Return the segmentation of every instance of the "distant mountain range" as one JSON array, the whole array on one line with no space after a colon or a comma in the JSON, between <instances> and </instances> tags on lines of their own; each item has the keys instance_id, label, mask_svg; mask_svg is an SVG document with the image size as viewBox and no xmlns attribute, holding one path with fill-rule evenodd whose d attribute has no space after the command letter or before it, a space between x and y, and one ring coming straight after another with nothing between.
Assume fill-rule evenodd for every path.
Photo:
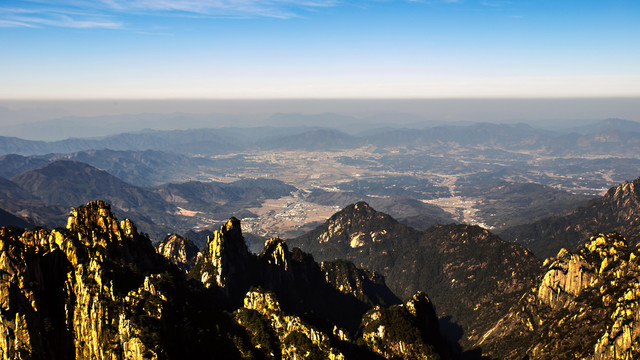
<instances>
[{"instance_id":1,"label":"distant mountain range","mask_svg":"<svg viewBox=\"0 0 640 360\"><path fill-rule=\"evenodd\" d=\"M624 132L629 132L640 133L640 122L620 119L612 118L577 127L569 128L566 132L573 132L585 135L589 134L593 134L600 133L610 130L616 130Z\"/></svg>"},{"instance_id":2,"label":"distant mountain range","mask_svg":"<svg viewBox=\"0 0 640 360\"><path fill-rule=\"evenodd\" d=\"M215 182L191 182L175 184L167 184L157 187L142 187L129 184L108 173L81 162L65 160L56 160L25 171L8 180L0 177L0 208L15 214L21 214L42 226L51 226L63 220L68 214L69 209L92 199L103 199L112 203L114 210L135 220L142 229L160 240L171 230L187 231L190 227L195 226L194 219L179 215L179 206L197 210L208 211L210 216L219 216L223 219L235 214L240 214L246 207L259 205L265 199L282 197L290 194L296 188L273 179L246 179L227 184ZM0 160L4 161L25 162L32 165L28 158L12 156Z\"/></svg>"},{"instance_id":3,"label":"distant mountain range","mask_svg":"<svg viewBox=\"0 0 640 360\"><path fill-rule=\"evenodd\" d=\"M581 127L570 133L537 129L525 124L497 124L483 123L468 125L444 125L419 129L382 129L367 135L355 136L336 130L319 128L317 122L310 126L283 127L229 128L182 130L149 130L132 133L125 133L96 138L69 139L49 142L25 140L13 137L0 137L0 154L41 155L51 153L70 153L100 149L145 151L154 150L188 155L201 154L218 154L250 149L274 150L331 150L360 147L366 145L381 147L408 146L429 146L455 143L464 146L492 146L497 148L544 151L550 154L581 154L586 152L612 155L635 154L640 146L640 127L637 122L609 119L592 125Z\"/></svg>"},{"instance_id":4,"label":"distant mountain range","mask_svg":"<svg viewBox=\"0 0 640 360\"><path fill-rule=\"evenodd\" d=\"M518 225L530 223L537 219L547 218L551 216L560 216L565 215L582 205L586 204L593 197L584 195L574 194L535 183L516 183L503 181L489 182L478 181L472 177L468 180L462 177L458 182L456 194L480 199L474 208L478 209L476 216L482 219L490 227L500 230Z\"/></svg>"}]
</instances>

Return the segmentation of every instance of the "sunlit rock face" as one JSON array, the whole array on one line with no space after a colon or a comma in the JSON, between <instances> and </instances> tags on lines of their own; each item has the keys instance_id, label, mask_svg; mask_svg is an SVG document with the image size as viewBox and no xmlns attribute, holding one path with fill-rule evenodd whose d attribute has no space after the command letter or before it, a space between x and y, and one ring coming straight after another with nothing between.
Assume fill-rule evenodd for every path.
<instances>
[{"instance_id":1,"label":"sunlit rock face","mask_svg":"<svg viewBox=\"0 0 640 360\"><path fill-rule=\"evenodd\" d=\"M520 359L526 356L531 359L570 358L601 359L636 359L640 354L640 317L638 313L640 302L640 264L638 260L639 250L628 246L623 237L616 233L594 235L584 246L574 253L563 249L555 257L545 261L546 272L539 278L537 285L524 295L518 304L489 331L485 333L478 345L491 355L507 359Z\"/></svg>"},{"instance_id":2,"label":"sunlit rock face","mask_svg":"<svg viewBox=\"0 0 640 360\"><path fill-rule=\"evenodd\" d=\"M280 305L274 294L260 289L248 292L244 300L244 307L236 311L235 316L236 321L254 335L252 340L261 348L268 349L274 358L278 358L273 352L279 350L279 355L283 359L301 359L311 357L321 359L341 360L345 359L345 355L331 345L331 336L304 322L300 317L288 315L281 310Z\"/></svg>"},{"instance_id":3,"label":"sunlit rock face","mask_svg":"<svg viewBox=\"0 0 640 360\"><path fill-rule=\"evenodd\" d=\"M388 308L376 307L365 314L362 323L363 340L372 350L385 358L404 359L435 359L448 358L452 355L442 350L446 348L445 342L439 335L438 321L430 300L424 293L418 292L404 304L396 305Z\"/></svg>"},{"instance_id":4,"label":"sunlit rock face","mask_svg":"<svg viewBox=\"0 0 640 360\"><path fill-rule=\"evenodd\" d=\"M117 221L108 203L95 201L74 210L68 220L66 229L24 231L13 228L0 228L0 359L143 359L198 358L216 353L230 359L240 358L240 354L252 350L244 348L216 330L224 323L224 315L213 302L206 313L184 304L184 298L201 299L204 294L197 290L186 286L183 273L156 253L148 238L138 233L135 226L129 220ZM234 333L234 329L226 329L226 333Z\"/></svg>"},{"instance_id":5,"label":"sunlit rock face","mask_svg":"<svg viewBox=\"0 0 640 360\"><path fill-rule=\"evenodd\" d=\"M302 359L361 359L394 358L407 348L407 359L439 356L443 359L451 358L449 347L439 345L441 340L431 303L425 294L419 294L399 307L399 300L386 286L380 275L360 269L345 260L317 264L310 255L295 248L290 250L283 240L276 238L268 240L259 256L249 253L243 239L239 220L233 218L211 235L206 247L188 274L178 266L188 264L187 241L171 235L156 250L146 235L139 233L129 220L117 221L108 203L95 201L73 210L65 229L27 231L12 227L0 227L0 359L202 359L211 358L234 359ZM395 323L396 309L410 320L399 329L411 337L391 337L383 352L367 344L358 329L367 311L390 312L389 322Z\"/></svg>"},{"instance_id":6,"label":"sunlit rock face","mask_svg":"<svg viewBox=\"0 0 640 360\"><path fill-rule=\"evenodd\" d=\"M2 274L0 289L2 312L0 318L0 359L51 359L55 358L100 359L118 359L124 356L131 359L157 358L156 352L150 348L141 323L132 320L131 309L135 309L140 301L152 301L155 305L147 307L134 317L159 320L166 297L152 285L158 278L153 276L141 278L139 285L131 283L126 289L117 284L120 277L125 275L118 267L124 263L139 260L143 267L153 266L157 259L145 255L153 253L149 240L138 234L134 225L126 220L118 223L107 203L96 201L74 210L67 222L67 230L13 232L7 229L0 229L0 267ZM131 274L133 282L141 274Z\"/></svg>"},{"instance_id":7,"label":"sunlit rock face","mask_svg":"<svg viewBox=\"0 0 640 360\"><path fill-rule=\"evenodd\" d=\"M248 250L242 234L240 221L235 218L231 218L210 236L204 249L198 257L194 267L189 271L189 276L200 281L206 288L219 288L227 298L231 298L234 303L239 303L244 296L251 281L255 260L253 255Z\"/></svg>"},{"instance_id":8,"label":"sunlit rock face","mask_svg":"<svg viewBox=\"0 0 640 360\"><path fill-rule=\"evenodd\" d=\"M160 242L155 246L158 253L179 267L183 271L188 272L195 264L198 253L198 248L190 239L182 237L176 234L169 234Z\"/></svg>"}]
</instances>

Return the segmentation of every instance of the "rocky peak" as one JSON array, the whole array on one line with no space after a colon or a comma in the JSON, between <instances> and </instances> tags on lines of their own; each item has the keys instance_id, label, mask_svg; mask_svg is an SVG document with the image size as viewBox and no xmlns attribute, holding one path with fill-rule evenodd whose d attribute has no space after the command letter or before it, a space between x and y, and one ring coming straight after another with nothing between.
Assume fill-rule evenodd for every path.
<instances>
[{"instance_id":1,"label":"rocky peak","mask_svg":"<svg viewBox=\"0 0 640 360\"><path fill-rule=\"evenodd\" d=\"M111 206L104 201L98 200L88 203L73 210L67 221L67 230L78 233L79 239L86 245L91 245L92 240L97 241L97 244L101 245L106 248L110 244L122 241L124 233L111 210Z\"/></svg>"},{"instance_id":2,"label":"rocky peak","mask_svg":"<svg viewBox=\"0 0 640 360\"><path fill-rule=\"evenodd\" d=\"M280 305L275 295L271 292L265 291L259 288L248 291L244 299L244 308L257 311L263 315L273 312L280 312L281 310Z\"/></svg>"},{"instance_id":3,"label":"rocky peak","mask_svg":"<svg viewBox=\"0 0 640 360\"><path fill-rule=\"evenodd\" d=\"M169 234L160 242L155 246L158 253L179 267L183 271L188 272L195 264L198 253L198 247L189 239L176 234Z\"/></svg>"},{"instance_id":4,"label":"rocky peak","mask_svg":"<svg viewBox=\"0 0 640 360\"><path fill-rule=\"evenodd\" d=\"M257 347L271 350L270 358L297 359L312 358L336 360L344 360L345 356L336 348L332 347L330 335L325 333L303 321L300 317L286 314L282 311L275 294L261 289L253 289L247 293L244 302L244 308L238 310L235 314L236 321L253 335L253 342L258 342ZM276 357L273 351L279 348L280 355Z\"/></svg>"},{"instance_id":5,"label":"rocky peak","mask_svg":"<svg viewBox=\"0 0 640 360\"><path fill-rule=\"evenodd\" d=\"M271 238L265 242L264 248L259 256L259 258L268 263L279 267L286 271L289 267L290 259L290 255L287 244L282 240L278 238Z\"/></svg>"},{"instance_id":6,"label":"rocky peak","mask_svg":"<svg viewBox=\"0 0 640 360\"><path fill-rule=\"evenodd\" d=\"M372 208L365 202L359 202L348 206L328 219L324 224L309 234L304 236L311 236L317 239L317 245L332 244L342 247L359 248L375 243L387 241L389 238L388 234L397 228L403 226L389 215L377 211Z\"/></svg>"},{"instance_id":7,"label":"rocky peak","mask_svg":"<svg viewBox=\"0 0 640 360\"><path fill-rule=\"evenodd\" d=\"M640 179L637 179L633 181L627 181L619 185L608 190L607 194L605 196L605 200L613 201L617 204L627 206L633 205L637 206L640 202Z\"/></svg>"},{"instance_id":8,"label":"rocky peak","mask_svg":"<svg viewBox=\"0 0 640 360\"><path fill-rule=\"evenodd\" d=\"M353 263L343 260L335 260L333 261L324 261L320 263L320 267L327 282L342 293L352 295L364 303L371 306L382 304L390 305L400 303L400 299L386 287L384 277L380 274L356 267Z\"/></svg>"},{"instance_id":9,"label":"rocky peak","mask_svg":"<svg viewBox=\"0 0 640 360\"><path fill-rule=\"evenodd\" d=\"M361 201L354 204L353 205L353 210L356 211L364 213L371 213L375 211L374 209L369 206L369 204L363 201Z\"/></svg>"},{"instance_id":10,"label":"rocky peak","mask_svg":"<svg viewBox=\"0 0 640 360\"><path fill-rule=\"evenodd\" d=\"M594 235L578 252L574 253L562 248L556 257L555 262L550 259L544 261L548 268L537 289L537 297L540 302L556 309L563 308L570 301L579 295L583 290L593 286L608 268L616 265L620 260L620 256L628 252L626 241L620 234L616 233Z\"/></svg>"},{"instance_id":11,"label":"rocky peak","mask_svg":"<svg viewBox=\"0 0 640 360\"><path fill-rule=\"evenodd\" d=\"M405 305L407 309L412 315L425 320L425 322L430 322L437 321L437 317L435 317L435 313L433 310L433 306L431 301L425 293L421 291L419 291L411 297L406 303Z\"/></svg>"},{"instance_id":12,"label":"rocky peak","mask_svg":"<svg viewBox=\"0 0 640 360\"><path fill-rule=\"evenodd\" d=\"M629 359L638 358L640 345L640 266L637 249L629 248L624 238L618 232L593 236L577 252L561 249L556 257L545 261L546 272L538 279L538 283L520 299L519 303L490 330L485 334L479 345L491 355L506 359L520 359L524 357L532 359L567 358L606 359Z\"/></svg>"},{"instance_id":13,"label":"rocky peak","mask_svg":"<svg viewBox=\"0 0 640 360\"><path fill-rule=\"evenodd\" d=\"M404 304L396 305L386 308L376 306L365 314L361 323L363 340L372 350L386 358L401 359L445 359L453 357L448 350L447 342L440 336L438 320L429 298L423 292L418 292Z\"/></svg>"},{"instance_id":14,"label":"rocky peak","mask_svg":"<svg viewBox=\"0 0 640 360\"><path fill-rule=\"evenodd\" d=\"M249 270L253 263L253 258L248 249L242 235L240 220L232 217L209 237L202 253L189 273L190 277L198 278L207 288L214 285L222 289L226 296L239 301L245 293L249 275Z\"/></svg>"}]
</instances>

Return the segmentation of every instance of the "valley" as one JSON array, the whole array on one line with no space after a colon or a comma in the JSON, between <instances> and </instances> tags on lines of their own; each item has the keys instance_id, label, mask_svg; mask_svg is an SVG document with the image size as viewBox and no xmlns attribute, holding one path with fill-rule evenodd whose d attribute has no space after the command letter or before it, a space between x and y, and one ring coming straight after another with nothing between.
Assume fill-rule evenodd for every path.
<instances>
[{"instance_id":1,"label":"valley","mask_svg":"<svg viewBox=\"0 0 640 360\"><path fill-rule=\"evenodd\" d=\"M536 329L521 330L532 312L549 312L541 300L557 306L545 285L559 279L563 291L578 294L570 274L565 277L547 266L573 266L571 251L579 251L584 269L601 269L594 279L605 284L597 291L637 295L626 283L612 281L617 273L635 279L640 209L640 180L637 176L640 159L630 148L582 144L579 152L562 144L574 135L554 134L521 125L480 124L457 127L388 130L370 135L354 136L327 129L304 129L278 137L242 139L242 129L226 129L228 148L201 143L195 149L187 146L193 134L143 133L148 144L160 143L167 136L184 139L163 148L104 150L86 149L68 153L0 156L0 206L3 224L36 229L25 231L12 226L0 227L0 239L12 263L6 268L23 277L33 273L49 284L64 282L41 274L21 258L34 258L42 268L68 273L65 297L104 296L98 303L119 309L136 308L118 315L128 340L118 346L137 351L197 354L210 354L213 349L190 338L180 340L181 348L164 348L154 334L175 335L177 328L164 322L163 313L182 322L188 331L203 333L225 328L214 340L236 358L239 352L260 358L291 351L316 354L318 358L430 358L477 360L487 356L519 359L526 355L554 356L557 339L510 341L521 333L538 337ZM627 305L607 299L605 305L583 310L599 319L589 331L565 337L599 344L596 354L636 353L633 346L619 345L620 336L606 341L592 337L623 323L633 332L636 320L625 317L607 322ZM9 350L45 352L38 343L29 344L18 334L23 324L0 316L0 329L23 341ZM14 291L51 298L50 287L12 277L2 280ZM106 278L98 267L92 278L119 289L103 292L84 280L83 262L104 264ZM58 336L67 343L50 345L67 354L75 349L110 351L106 345L86 349L66 332ZM561 306L535 321L553 329L563 323ZM56 317L56 327L65 321L79 330L88 326L84 320ZM25 315L36 328L52 322ZM139 135L122 136L133 144ZM559 353L578 352L565 346ZM100 337L95 334L83 334L83 339ZM53 144L38 144L42 152ZM225 311L207 309L212 303ZM81 146L70 140L64 147ZM214 317L202 323L198 316ZM514 304L528 310L514 311ZM58 255L68 260L49 260ZM136 276L126 280L130 269Z\"/></svg>"},{"instance_id":2,"label":"valley","mask_svg":"<svg viewBox=\"0 0 640 360\"><path fill-rule=\"evenodd\" d=\"M637 177L640 161L635 142L610 143L605 148L597 135L548 132L522 124L484 124L416 129L371 130L368 134L356 136L329 129L304 127L294 128L267 127L258 129L226 128L197 131L161 131L126 134L99 139L72 139L55 142L26 142L22 148L26 155L8 154L0 157L0 176L9 179L55 161L71 161L88 164L131 185L129 198L114 201L115 208L132 217L158 242L167 230L185 232L191 229L211 229L232 216L245 219L247 231L260 236L294 237L323 221L338 209L362 199L409 225L423 229L433 224L454 222L480 225L488 229L500 230L552 215L565 214L592 197L601 195L612 185ZM268 194L257 188L244 188L230 197L223 196L225 185L252 179L277 181L292 187ZM66 214L45 220L36 210L27 209L30 199L20 204L0 196L0 208L52 225ZM60 201L64 196L40 193L34 197L47 206L73 206L93 198L70 193L65 197L83 200L76 202ZM0 151L16 150L14 140L4 142L0 137ZM103 185L86 183L96 188L86 194L99 197L105 191ZM618 120L603 122L613 130L631 123ZM75 186L68 180L58 179L60 192ZM219 143L204 141L208 133L225 140ZM132 197L151 196L155 202L132 200ZM46 153L62 149L80 150L72 153ZM103 145L119 150L94 150ZM217 184L210 189L198 184ZM177 184L192 184L179 190ZM592 127L599 130L604 126L599 123ZM534 188L520 184L538 184ZM163 204L154 194L161 194ZM155 220L147 216L154 212Z\"/></svg>"},{"instance_id":3,"label":"valley","mask_svg":"<svg viewBox=\"0 0 640 360\"><path fill-rule=\"evenodd\" d=\"M317 0L102 0L4 0L0 8L0 359L8 360L640 360L640 0L600 1L416 0L353 1Z\"/></svg>"},{"instance_id":4,"label":"valley","mask_svg":"<svg viewBox=\"0 0 640 360\"><path fill-rule=\"evenodd\" d=\"M354 149L325 151L258 151L211 156L214 161L229 158L242 158L248 161L240 164L231 175L226 168L207 168L196 178L218 181L231 181L242 178L273 178L294 186L300 190L294 197L279 200L274 208L268 204L263 205L264 209L256 208L248 209L260 216L268 214L288 218L289 222L279 224L278 229L262 226L261 236L285 235L289 232L294 233L306 224L321 221L333 213L326 210L320 210L310 216L307 209L320 206L305 196L317 189L333 193L337 199L338 194L349 193L353 198L351 202L369 197L390 198L401 196L407 197L440 207L456 222L478 225L491 229L501 226L490 219L496 215L481 212L482 204L485 199L482 194L468 195L470 187L495 183L502 181L517 183L535 183L575 195L579 199L601 195L611 186L627 179L615 169L601 169L585 173L568 172L554 164L569 162L592 162L591 166L595 167L602 161L617 161L609 157L596 157L577 159L558 158L519 153L522 159L502 162L485 156L468 154L476 150L480 154L484 149L469 149L465 151L452 151L437 156L439 164L432 167L403 168L397 165L406 157L415 158L435 157L430 149L379 149L367 146ZM338 200L327 208L334 210L348 204ZM296 209L283 205L292 201L299 205ZM639 155L637 159L619 159L623 163L630 161L640 161Z\"/></svg>"}]
</instances>

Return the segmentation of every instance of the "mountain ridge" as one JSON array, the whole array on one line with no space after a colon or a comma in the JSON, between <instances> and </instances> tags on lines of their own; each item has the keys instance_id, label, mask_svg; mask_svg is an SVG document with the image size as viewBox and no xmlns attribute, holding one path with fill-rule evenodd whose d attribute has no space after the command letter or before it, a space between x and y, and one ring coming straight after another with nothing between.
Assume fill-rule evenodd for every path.
<instances>
[{"instance_id":1,"label":"mountain ridge","mask_svg":"<svg viewBox=\"0 0 640 360\"><path fill-rule=\"evenodd\" d=\"M354 272L363 275L358 281L378 281L355 269L338 263L324 270L307 254L295 249L290 253L280 239L270 239L259 257L249 254L243 242L239 221L233 218L212 235L205 251L189 274L194 281L188 281L183 272L155 251L148 237L139 233L132 221L116 219L109 205L102 201L93 201L75 209L68 219L66 229L28 231L0 226L0 325L0 358L65 359L114 358L145 359L178 358L191 359L217 357L228 359L305 357L339 359L385 358L420 359L451 359L454 355L440 335L434 313L427 295L418 293L402 305L383 306L384 297L369 296L385 287L360 287L361 282L351 282L350 290L340 290L344 276L350 279ZM330 313L343 325L366 313L365 324L376 320L380 326L366 326L357 334L335 327L321 315ZM353 286L372 303L367 305L352 295ZM407 320L401 324L396 321L398 315ZM402 352L408 346L413 349L411 353ZM341 307L330 306L334 301L338 301ZM331 273L332 283L324 280ZM244 273L233 270L251 270Z\"/></svg>"},{"instance_id":2,"label":"mountain ridge","mask_svg":"<svg viewBox=\"0 0 640 360\"><path fill-rule=\"evenodd\" d=\"M537 279L536 283L503 318L484 334L478 343L487 354L504 359L539 359L562 358L607 359L635 359L639 354L637 345L640 341L639 317L640 291L638 257L638 249L629 247L623 237L617 233L595 235L576 251L560 250L556 257L545 261L545 272Z\"/></svg>"},{"instance_id":3,"label":"mountain ridge","mask_svg":"<svg viewBox=\"0 0 640 360\"><path fill-rule=\"evenodd\" d=\"M333 215L323 224L305 235L287 241L293 246L298 246L320 260L345 259L369 270L378 272L385 276L392 290L400 296L407 296L416 291L427 291L435 305L439 316L451 316L449 320L462 326L465 336L461 341L468 351L482 329L491 325L491 320L497 320L530 285L540 271L540 261L522 246L506 242L486 230L476 226L450 224L446 225L435 225L423 232L399 223L390 216L376 211L364 202L358 202Z\"/></svg>"},{"instance_id":4,"label":"mountain ridge","mask_svg":"<svg viewBox=\"0 0 640 360\"><path fill-rule=\"evenodd\" d=\"M519 225L505 230L500 233L504 238L524 245L531 249L537 256L543 258L555 255L562 248L575 249L593 234L600 233L619 232L632 244L636 246L640 241L640 178L610 188L604 196L592 200L565 216L559 216L543 219L530 224Z\"/></svg>"}]
</instances>

